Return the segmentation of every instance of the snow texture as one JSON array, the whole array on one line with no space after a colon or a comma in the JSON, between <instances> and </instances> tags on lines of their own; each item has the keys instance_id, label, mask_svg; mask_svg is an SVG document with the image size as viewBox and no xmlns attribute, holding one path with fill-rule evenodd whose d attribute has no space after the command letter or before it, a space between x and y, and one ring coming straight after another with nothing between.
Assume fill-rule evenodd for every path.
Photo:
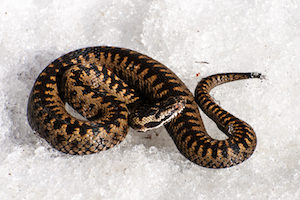
<instances>
[{"instance_id":1,"label":"snow texture","mask_svg":"<svg viewBox=\"0 0 300 200\"><path fill-rule=\"evenodd\" d=\"M0 0L0 179L0 200L21 199L98 199L219 199L300 199L300 97L300 0L270 0L242 1L236 0L222 1L191 0L187 1L177 0L51 0ZM258 143L256 150L252 157L240 165L228 169L214 170L201 167L191 163L180 154L164 128L142 134L131 130L125 141L115 148L89 156L72 156L61 153L53 149L32 131L27 122L26 115L27 99L34 81L43 68L56 58L69 51L84 47L99 45L110 45L130 48L146 54L162 62L174 71L187 85L192 92L200 78L216 73L227 72L260 72L266 75L266 80L248 80L235 82L220 86L212 91L213 96L224 108L250 124L257 133ZM216 138L224 138L213 122L203 115L205 125L209 133Z\"/></svg>"}]
</instances>

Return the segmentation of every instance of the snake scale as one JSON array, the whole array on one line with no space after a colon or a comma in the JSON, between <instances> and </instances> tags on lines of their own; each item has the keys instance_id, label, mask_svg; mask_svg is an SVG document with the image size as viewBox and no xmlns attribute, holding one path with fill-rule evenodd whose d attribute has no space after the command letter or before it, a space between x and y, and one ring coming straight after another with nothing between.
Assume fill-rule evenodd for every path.
<instances>
[{"instance_id":1,"label":"snake scale","mask_svg":"<svg viewBox=\"0 0 300 200\"><path fill-rule=\"evenodd\" d=\"M182 81L168 68L156 60L132 50L122 48L102 46L74 50L56 59L41 72L35 82L29 97L27 115L30 126L42 137L56 149L65 153L82 155L94 153L111 148L124 140L130 126L140 131L144 131L164 125L169 134L180 152L191 161L201 166L211 168L225 168L239 164L251 156L256 146L256 136L252 128L245 122L235 117L217 105L209 94L210 89L220 84L236 80L263 77L258 73L227 73L213 75L203 79L196 85L195 98ZM205 129L198 109L198 105L217 125L219 129L227 135L227 139L221 140L214 139L208 135ZM79 112L85 119L76 118L64 109L66 102Z\"/></svg>"}]
</instances>

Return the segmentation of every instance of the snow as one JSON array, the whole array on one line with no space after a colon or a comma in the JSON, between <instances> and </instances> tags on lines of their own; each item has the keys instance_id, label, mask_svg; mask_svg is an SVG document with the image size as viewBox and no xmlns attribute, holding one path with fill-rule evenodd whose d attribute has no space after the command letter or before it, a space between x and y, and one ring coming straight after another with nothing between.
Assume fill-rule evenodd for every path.
<instances>
[{"instance_id":1,"label":"snow","mask_svg":"<svg viewBox=\"0 0 300 200\"><path fill-rule=\"evenodd\" d=\"M0 7L0 167L0 199L171 199L300 199L300 97L300 15L299 0L288 1L274 0L239 1L169 0L104 0L100 1L90 0L43 1L39 0L0 0ZM250 159L240 165L227 169L214 170L201 167L191 163L179 153L164 128L146 133L130 131L125 141L113 149L88 156L72 156L60 153L53 149L43 140L33 133L27 122L26 115L27 98L35 79L43 68L53 60L63 54L79 48L98 45L110 45L130 48L146 54L162 62L174 71L187 85L193 91L200 78L216 73L237 71L260 72L267 76L265 80L246 80L223 85L213 90L211 94L222 107L249 123L257 133L258 143L255 153ZM224 138L212 121L202 115L208 131L213 137Z\"/></svg>"}]
</instances>

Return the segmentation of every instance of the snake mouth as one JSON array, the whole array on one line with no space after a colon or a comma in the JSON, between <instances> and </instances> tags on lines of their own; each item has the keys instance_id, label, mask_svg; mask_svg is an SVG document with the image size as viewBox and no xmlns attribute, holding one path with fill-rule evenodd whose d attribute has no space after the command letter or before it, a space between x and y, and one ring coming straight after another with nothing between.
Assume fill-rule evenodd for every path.
<instances>
[{"instance_id":1,"label":"snake mouth","mask_svg":"<svg viewBox=\"0 0 300 200\"><path fill-rule=\"evenodd\" d=\"M169 97L168 99L159 103L158 103L154 106L150 106L143 109L137 112L130 116L130 120L131 127L140 132L143 132L157 128L169 122L177 116L184 109L186 104L186 100L184 98L180 97Z\"/></svg>"}]
</instances>

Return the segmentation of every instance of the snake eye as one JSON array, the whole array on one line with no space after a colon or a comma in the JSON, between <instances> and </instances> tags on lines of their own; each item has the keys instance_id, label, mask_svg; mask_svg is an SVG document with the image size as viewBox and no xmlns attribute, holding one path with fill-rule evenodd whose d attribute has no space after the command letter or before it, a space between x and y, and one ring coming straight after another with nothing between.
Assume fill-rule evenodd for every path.
<instances>
[{"instance_id":1,"label":"snake eye","mask_svg":"<svg viewBox=\"0 0 300 200\"><path fill-rule=\"evenodd\" d=\"M71 92L71 95L76 96L77 94L77 90L76 92L75 90Z\"/></svg>"},{"instance_id":2,"label":"snake eye","mask_svg":"<svg viewBox=\"0 0 300 200\"><path fill-rule=\"evenodd\" d=\"M159 114L159 110L156 108L149 108L151 109L147 111L145 115L150 116L155 116L156 118L157 114Z\"/></svg>"}]
</instances>

